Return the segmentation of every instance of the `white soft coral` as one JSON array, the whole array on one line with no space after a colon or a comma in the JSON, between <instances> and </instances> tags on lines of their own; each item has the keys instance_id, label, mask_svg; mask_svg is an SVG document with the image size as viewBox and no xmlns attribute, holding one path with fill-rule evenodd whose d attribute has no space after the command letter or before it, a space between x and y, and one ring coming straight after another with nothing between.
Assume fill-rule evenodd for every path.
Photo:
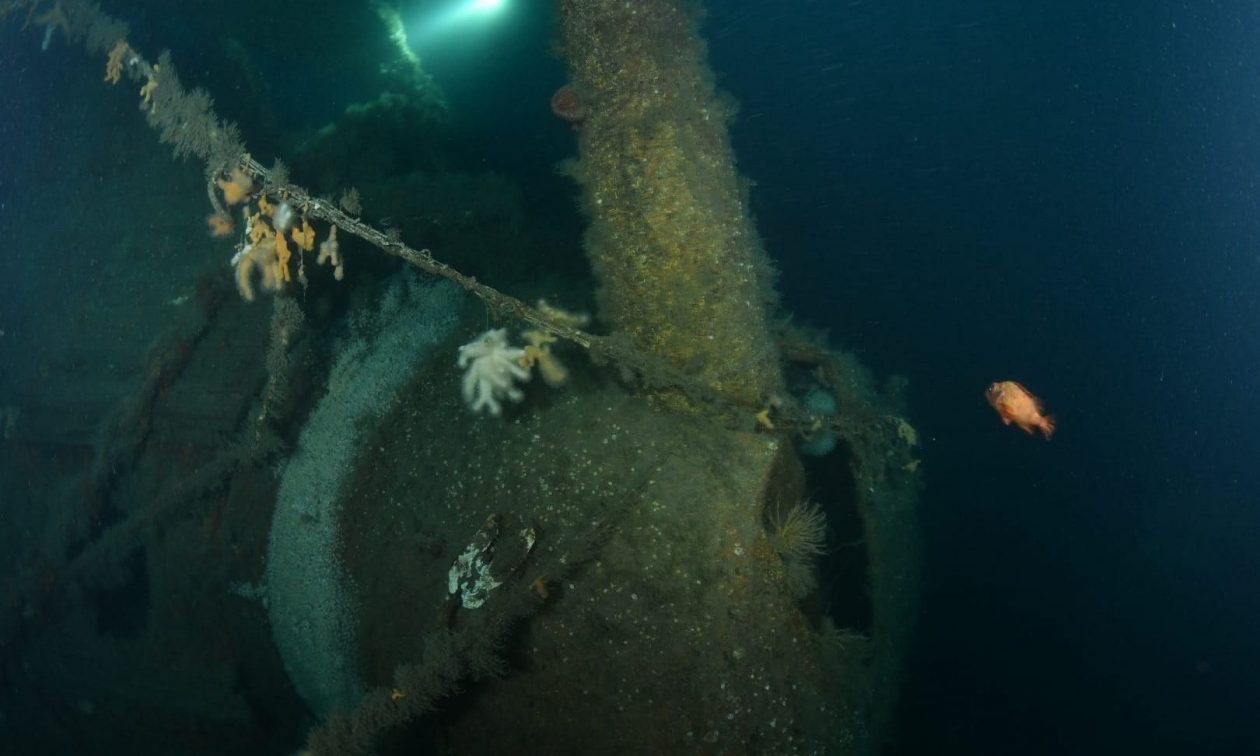
<instances>
[{"instance_id":1,"label":"white soft coral","mask_svg":"<svg viewBox=\"0 0 1260 756\"><path fill-rule=\"evenodd\" d=\"M520 401L523 395L514 383L528 381L531 375L519 362L525 355L525 350L511 346L507 341L506 329L493 329L485 332L473 341L460 347L458 354L458 366L466 369L463 379L462 389L463 397L475 413L485 408L493 415L499 415L502 409L501 400Z\"/></svg>"}]
</instances>

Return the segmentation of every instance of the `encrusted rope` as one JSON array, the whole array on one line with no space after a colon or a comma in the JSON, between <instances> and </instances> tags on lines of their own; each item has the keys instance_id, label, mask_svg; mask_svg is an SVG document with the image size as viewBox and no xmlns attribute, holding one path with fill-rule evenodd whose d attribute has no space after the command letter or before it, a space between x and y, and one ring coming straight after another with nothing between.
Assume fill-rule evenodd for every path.
<instances>
[{"instance_id":1,"label":"encrusted rope","mask_svg":"<svg viewBox=\"0 0 1260 756\"><path fill-rule=\"evenodd\" d=\"M774 421L770 423L771 397L762 397L760 405L739 399L701 382L661 358L637 348L628 339L591 334L457 270L435 258L428 249L416 249L291 182L251 158L234 124L218 119L210 95L202 89L186 90L180 83L167 51L153 64L127 43L128 25L109 16L93 0L0 0L0 21L10 16L22 17L24 27L43 31L46 46L59 32L70 42L83 44L89 53L108 55L106 80L116 84L123 77L143 85L140 90L141 106L162 141L172 144L177 157L194 156L205 162L208 195L217 212L224 211L214 185L235 170L245 172L259 187L251 196L276 196L310 217L322 220L429 274L448 279L483 301L497 314L513 317L587 350L594 362L612 364L650 389L674 390L685 397L690 407L706 407L715 415L727 417L745 428L755 412L763 429L803 429L817 421L801 416L790 407L774 407Z\"/></svg>"}]
</instances>

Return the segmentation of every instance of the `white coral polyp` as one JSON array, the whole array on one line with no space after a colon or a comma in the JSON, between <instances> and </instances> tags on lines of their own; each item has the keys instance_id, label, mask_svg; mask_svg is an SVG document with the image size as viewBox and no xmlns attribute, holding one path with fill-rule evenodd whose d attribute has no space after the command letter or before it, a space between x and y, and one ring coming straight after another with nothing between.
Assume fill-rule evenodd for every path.
<instances>
[{"instance_id":1,"label":"white coral polyp","mask_svg":"<svg viewBox=\"0 0 1260 756\"><path fill-rule=\"evenodd\" d=\"M466 369L462 385L463 398L475 413L485 409L496 416L502 412L502 400L520 401L524 394L515 386L516 382L527 382L531 374L519 362L525 354L525 350L510 346L507 340L506 329L493 329L485 332L473 341L460 347L458 354L458 366Z\"/></svg>"}]
</instances>

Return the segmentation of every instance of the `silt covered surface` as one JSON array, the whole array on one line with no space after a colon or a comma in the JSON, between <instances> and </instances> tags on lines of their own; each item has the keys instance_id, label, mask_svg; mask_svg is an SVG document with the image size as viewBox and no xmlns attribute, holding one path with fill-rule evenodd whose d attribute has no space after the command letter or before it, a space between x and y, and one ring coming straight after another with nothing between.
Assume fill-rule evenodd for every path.
<instances>
[{"instance_id":1,"label":"silt covered surface","mask_svg":"<svg viewBox=\"0 0 1260 756\"><path fill-rule=\"evenodd\" d=\"M422 370L363 450L343 509L344 559L358 596L362 669L368 685L390 686L395 666L421 657L429 633L490 625L499 602L510 594L533 594L534 614L512 624L494 658L468 660L484 673L413 732L460 753L687 752L807 752L820 746L837 720L857 721L867 677L863 643L842 651L823 640L816 596L798 603L791 595L782 561L768 540L764 510L769 502L800 498L805 479L792 450L775 437L731 431L706 419L667 412L609 382L587 374L559 392L533 385L525 410L510 411L505 418L471 417L453 389L460 378L453 365L437 363ZM448 570L492 515L501 525L502 556L492 567L500 585L481 608L460 607L448 597ZM518 534L527 527L537 535L537 544L522 562ZM828 674L841 667L849 671L846 680Z\"/></svg>"}]
</instances>

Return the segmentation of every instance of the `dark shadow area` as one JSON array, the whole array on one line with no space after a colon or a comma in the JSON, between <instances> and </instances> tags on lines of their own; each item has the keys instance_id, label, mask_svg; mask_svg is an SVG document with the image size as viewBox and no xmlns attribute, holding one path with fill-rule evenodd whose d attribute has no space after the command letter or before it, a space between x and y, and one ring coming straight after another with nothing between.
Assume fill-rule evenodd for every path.
<instances>
[{"instance_id":1,"label":"dark shadow area","mask_svg":"<svg viewBox=\"0 0 1260 756\"><path fill-rule=\"evenodd\" d=\"M144 631L150 605L149 576L145 549L140 548L119 567L124 580L118 585L87 590L84 594L84 602L96 615L96 630L99 635L120 638L134 636Z\"/></svg>"},{"instance_id":2,"label":"dark shadow area","mask_svg":"<svg viewBox=\"0 0 1260 756\"><path fill-rule=\"evenodd\" d=\"M824 457L805 457L804 462L811 498L821 504L827 516L828 526L827 550L819 559L819 596L824 614L830 617L838 626L852 629L863 634L869 634L872 626L873 613L869 593L869 557L866 547L862 517L856 506L857 499L850 461L851 450L842 443L835 451Z\"/></svg>"}]
</instances>

